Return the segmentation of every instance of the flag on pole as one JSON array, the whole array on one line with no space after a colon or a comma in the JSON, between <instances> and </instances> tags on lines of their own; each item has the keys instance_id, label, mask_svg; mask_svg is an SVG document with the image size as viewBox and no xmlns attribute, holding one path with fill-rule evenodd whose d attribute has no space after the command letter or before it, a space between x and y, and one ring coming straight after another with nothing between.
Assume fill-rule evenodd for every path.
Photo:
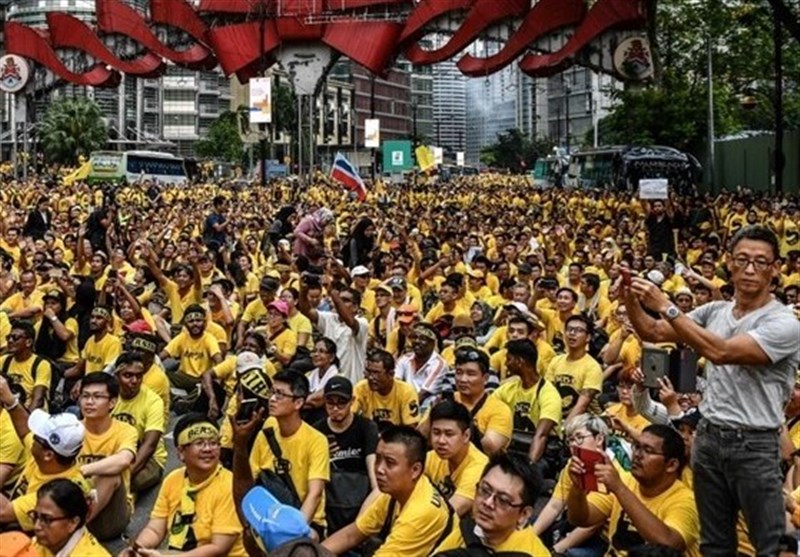
<instances>
[{"instance_id":1,"label":"flag on pole","mask_svg":"<svg viewBox=\"0 0 800 557\"><path fill-rule=\"evenodd\" d=\"M331 178L343 184L348 190L356 192L359 201L365 201L367 193L365 185L358 173L356 169L341 153L337 153L334 160L331 172Z\"/></svg>"},{"instance_id":2,"label":"flag on pole","mask_svg":"<svg viewBox=\"0 0 800 557\"><path fill-rule=\"evenodd\" d=\"M427 172L436 166L434 153L432 149L427 146L421 145L416 148L415 152L418 165L423 172Z\"/></svg>"}]
</instances>

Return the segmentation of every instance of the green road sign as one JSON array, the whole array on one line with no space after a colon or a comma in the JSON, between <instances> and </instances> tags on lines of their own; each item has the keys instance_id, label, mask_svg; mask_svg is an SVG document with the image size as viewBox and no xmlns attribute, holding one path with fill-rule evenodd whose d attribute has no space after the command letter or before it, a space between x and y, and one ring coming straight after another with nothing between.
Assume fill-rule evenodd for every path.
<instances>
[{"instance_id":1,"label":"green road sign","mask_svg":"<svg viewBox=\"0 0 800 557\"><path fill-rule=\"evenodd\" d=\"M383 172L401 172L411 170L414 164L411 153L412 149L412 145L411 141L405 140L398 140L394 141L383 141Z\"/></svg>"}]
</instances>

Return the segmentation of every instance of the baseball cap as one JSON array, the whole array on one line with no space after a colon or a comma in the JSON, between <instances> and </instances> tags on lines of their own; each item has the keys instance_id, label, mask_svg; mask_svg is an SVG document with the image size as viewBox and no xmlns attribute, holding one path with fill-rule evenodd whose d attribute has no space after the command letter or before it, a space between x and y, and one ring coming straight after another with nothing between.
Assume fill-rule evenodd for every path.
<instances>
[{"instance_id":1,"label":"baseball cap","mask_svg":"<svg viewBox=\"0 0 800 557\"><path fill-rule=\"evenodd\" d=\"M290 506L282 504L275 496L262 486L255 486L244 496L242 503L242 510L246 521L260 546L269 553L284 543L293 539L306 537L310 536L310 528L300 510Z\"/></svg>"},{"instance_id":2,"label":"baseball cap","mask_svg":"<svg viewBox=\"0 0 800 557\"><path fill-rule=\"evenodd\" d=\"M266 277L261 279L259 286L259 290L277 291L279 287L278 281L271 277Z\"/></svg>"},{"instance_id":3,"label":"baseball cap","mask_svg":"<svg viewBox=\"0 0 800 557\"><path fill-rule=\"evenodd\" d=\"M268 400L270 391L273 384L269 376L262 367L257 368L251 368L240 375L239 379L240 385L258 397L264 400Z\"/></svg>"},{"instance_id":4,"label":"baseball cap","mask_svg":"<svg viewBox=\"0 0 800 557\"><path fill-rule=\"evenodd\" d=\"M368 268L362 265L359 265L355 267L350 271L351 276L361 276L370 274L370 272Z\"/></svg>"},{"instance_id":5,"label":"baseball cap","mask_svg":"<svg viewBox=\"0 0 800 557\"><path fill-rule=\"evenodd\" d=\"M408 324L414 321L418 313L417 309L414 305L408 304L404 304L399 307L396 312L398 316L396 320L400 323Z\"/></svg>"},{"instance_id":6,"label":"baseball cap","mask_svg":"<svg viewBox=\"0 0 800 557\"><path fill-rule=\"evenodd\" d=\"M647 273L647 279L658 286L660 286L665 282L665 278L662 272L654 269Z\"/></svg>"},{"instance_id":7,"label":"baseball cap","mask_svg":"<svg viewBox=\"0 0 800 557\"><path fill-rule=\"evenodd\" d=\"M695 429L696 429L702 416L699 410L695 408L692 408L687 411L680 417L672 420L673 425L677 427L682 424L687 425Z\"/></svg>"},{"instance_id":8,"label":"baseball cap","mask_svg":"<svg viewBox=\"0 0 800 557\"><path fill-rule=\"evenodd\" d=\"M458 327L463 328L474 328L474 324L472 320L468 314L460 313L455 315L453 319L452 326L454 328Z\"/></svg>"},{"instance_id":9,"label":"baseball cap","mask_svg":"<svg viewBox=\"0 0 800 557\"><path fill-rule=\"evenodd\" d=\"M478 269L471 269L471 268L467 270L467 274L468 276L474 278L483 279L486 277L485 276L484 272Z\"/></svg>"},{"instance_id":10,"label":"baseball cap","mask_svg":"<svg viewBox=\"0 0 800 557\"><path fill-rule=\"evenodd\" d=\"M239 376L252 369L263 369L263 359L254 352L250 351L243 351L236 356L236 363L235 372L237 376Z\"/></svg>"},{"instance_id":11,"label":"baseball cap","mask_svg":"<svg viewBox=\"0 0 800 557\"><path fill-rule=\"evenodd\" d=\"M83 425L73 413L50 414L40 409L35 409L28 418L28 426L33 435L43 440L55 452L64 457L74 457L81 449L85 431Z\"/></svg>"},{"instance_id":12,"label":"baseball cap","mask_svg":"<svg viewBox=\"0 0 800 557\"><path fill-rule=\"evenodd\" d=\"M387 293L391 295L393 292L391 288L387 285L382 283L377 285L372 289L375 291L382 291Z\"/></svg>"},{"instance_id":13,"label":"baseball cap","mask_svg":"<svg viewBox=\"0 0 800 557\"><path fill-rule=\"evenodd\" d=\"M528 313L528 308L521 302L513 301L503 305L504 309L514 309L523 314Z\"/></svg>"},{"instance_id":14,"label":"baseball cap","mask_svg":"<svg viewBox=\"0 0 800 557\"><path fill-rule=\"evenodd\" d=\"M324 388L324 396L335 395L340 396L348 400L352 398L353 392L352 383L345 376L333 376L326 384Z\"/></svg>"},{"instance_id":15,"label":"baseball cap","mask_svg":"<svg viewBox=\"0 0 800 557\"><path fill-rule=\"evenodd\" d=\"M268 305L268 309L274 309L280 313L284 316L288 316L289 310L288 305L285 301L281 300L275 300Z\"/></svg>"},{"instance_id":16,"label":"baseball cap","mask_svg":"<svg viewBox=\"0 0 800 557\"><path fill-rule=\"evenodd\" d=\"M400 277L393 277L388 281L388 285L393 289L406 289L406 283L404 279Z\"/></svg>"},{"instance_id":17,"label":"baseball cap","mask_svg":"<svg viewBox=\"0 0 800 557\"><path fill-rule=\"evenodd\" d=\"M66 297L64 293L58 290L53 289L48 291L43 295L43 300L51 299L57 301L63 308L66 304Z\"/></svg>"}]
</instances>

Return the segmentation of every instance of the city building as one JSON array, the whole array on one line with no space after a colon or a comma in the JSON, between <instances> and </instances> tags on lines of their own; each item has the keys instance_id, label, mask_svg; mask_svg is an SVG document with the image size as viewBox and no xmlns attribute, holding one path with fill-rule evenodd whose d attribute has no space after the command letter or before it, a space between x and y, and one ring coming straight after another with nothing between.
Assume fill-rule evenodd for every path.
<instances>
[{"instance_id":1,"label":"city building","mask_svg":"<svg viewBox=\"0 0 800 557\"><path fill-rule=\"evenodd\" d=\"M100 107L108 127L110 147L121 149L159 149L186 156L193 156L194 142L205 136L211 123L224 111L230 108L230 81L218 70L203 72L194 71L169 64L163 77L152 79L143 79L124 75L118 88L95 88L66 84L44 71L36 70L34 77L34 100L28 102L28 134L35 138L36 123L42 119L49 103L61 97L82 96L93 99ZM46 25L46 12L53 11L68 13L91 24L94 23L95 0L0 0L0 12L5 8L3 19L38 27ZM6 153L13 136L10 129L10 98L0 93L0 150ZM74 52L71 57L63 58L67 66L81 72L90 62L84 54ZM130 43L124 38L111 36L103 38L112 50L125 54L133 54L125 51ZM140 11L145 9L148 0L123 0Z\"/></svg>"},{"instance_id":2,"label":"city building","mask_svg":"<svg viewBox=\"0 0 800 557\"><path fill-rule=\"evenodd\" d=\"M467 79L456 67L455 60L451 59L432 66L433 74L434 131L431 143L443 148L445 157L455 161L455 153L466 151L467 133Z\"/></svg>"}]
</instances>

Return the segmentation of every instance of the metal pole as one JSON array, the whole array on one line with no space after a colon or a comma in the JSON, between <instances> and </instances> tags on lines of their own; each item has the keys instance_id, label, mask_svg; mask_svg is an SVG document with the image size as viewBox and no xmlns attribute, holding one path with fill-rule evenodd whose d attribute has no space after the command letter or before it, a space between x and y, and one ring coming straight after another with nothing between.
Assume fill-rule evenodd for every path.
<instances>
[{"instance_id":1,"label":"metal pole","mask_svg":"<svg viewBox=\"0 0 800 557\"><path fill-rule=\"evenodd\" d=\"M569 156L570 150L570 100L569 96L571 92L571 87L567 83L564 90L565 92L565 142L566 152Z\"/></svg>"},{"instance_id":2,"label":"metal pole","mask_svg":"<svg viewBox=\"0 0 800 557\"><path fill-rule=\"evenodd\" d=\"M370 114L372 119L376 118L375 117L375 76L374 73L371 77L370 102ZM376 150L374 147L371 150L372 165L371 172L371 178L373 183L375 182L377 169Z\"/></svg>"},{"instance_id":3,"label":"metal pole","mask_svg":"<svg viewBox=\"0 0 800 557\"><path fill-rule=\"evenodd\" d=\"M783 191L783 170L784 166L783 139L783 90L782 43L783 35L782 31L781 20L776 11L774 11L774 38L775 80L775 160L774 164L775 170L775 192L780 195Z\"/></svg>"},{"instance_id":4,"label":"metal pole","mask_svg":"<svg viewBox=\"0 0 800 557\"><path fill-rule=\"evenodd\" d=\"M16 178L18 174L18 154L17 131L16 111L17 105L17 94L14 93L10 94L11 100L11 111L10 118L12 137L12 156L14 177Z\"/></svg>"},{"instance_id":5,"label":"metal pole","mask_svg":"<svg viewBox=\"0 0 800 557\"><path fill-rule=\"evenodd\" d=\"M297 96L297 159L298 177L302 177L302 166L303 168L302 159L302 129L303 113L302 109L303 103L303 96L299 94Z\"/></svg>"},{"instance_id":6,"label":"metal pole","mask_svg":"<svg viewBox=\"0 0 800 557\"><path fill-rule=\"evenodd\" d=\"M315 118L316 103L317 99L313 93L309 95L309 176L313 176L316 153L316 141Z\"/></svg>"},{"instance_id":7,"label":"metal pole","mask_svg":"<svg viewBox=\"0 0 800 557\"><path fill-rule=\"evenodd\" d=\"M714 118L715 120L714 103L713 66L712 40L709 34L707 42L707 66L708 88L708 128L707 135L708 149L709 185L712 192L715 192L715 146L714 141L715 133Z\"/></svg>"},{"instance_id":8,"label":"metal pole","mask_svg":"<svg viewBox=\"0 0 800 557\"><path fill-rule=\"evenodd\" d=\"M259 160L261 179L261 186L265 188L266 182L267 167L265 158L266 154L265 141L266 143L266 124L260 122L259 127ZM259 14L260 12L260 51L260 61L259 63L261 72L265 72L265 41L266 19L266 9L265 0L261 0Z\"/></svg>"},{"instance_id":9,"label":"metal pole","mask_svg":"<svg viewBox=\"0 0 800 557\"><path fill-rule=\"evenodd\" d=\"M28 175L28 166L30 162L30 153L28 137L28 114L29 102L28 94L24 92L23 101L25 104L25 111L23 123L23 150L24 154L23 167L23 180L27 181Z\"/></svg>"}]
</instances>

